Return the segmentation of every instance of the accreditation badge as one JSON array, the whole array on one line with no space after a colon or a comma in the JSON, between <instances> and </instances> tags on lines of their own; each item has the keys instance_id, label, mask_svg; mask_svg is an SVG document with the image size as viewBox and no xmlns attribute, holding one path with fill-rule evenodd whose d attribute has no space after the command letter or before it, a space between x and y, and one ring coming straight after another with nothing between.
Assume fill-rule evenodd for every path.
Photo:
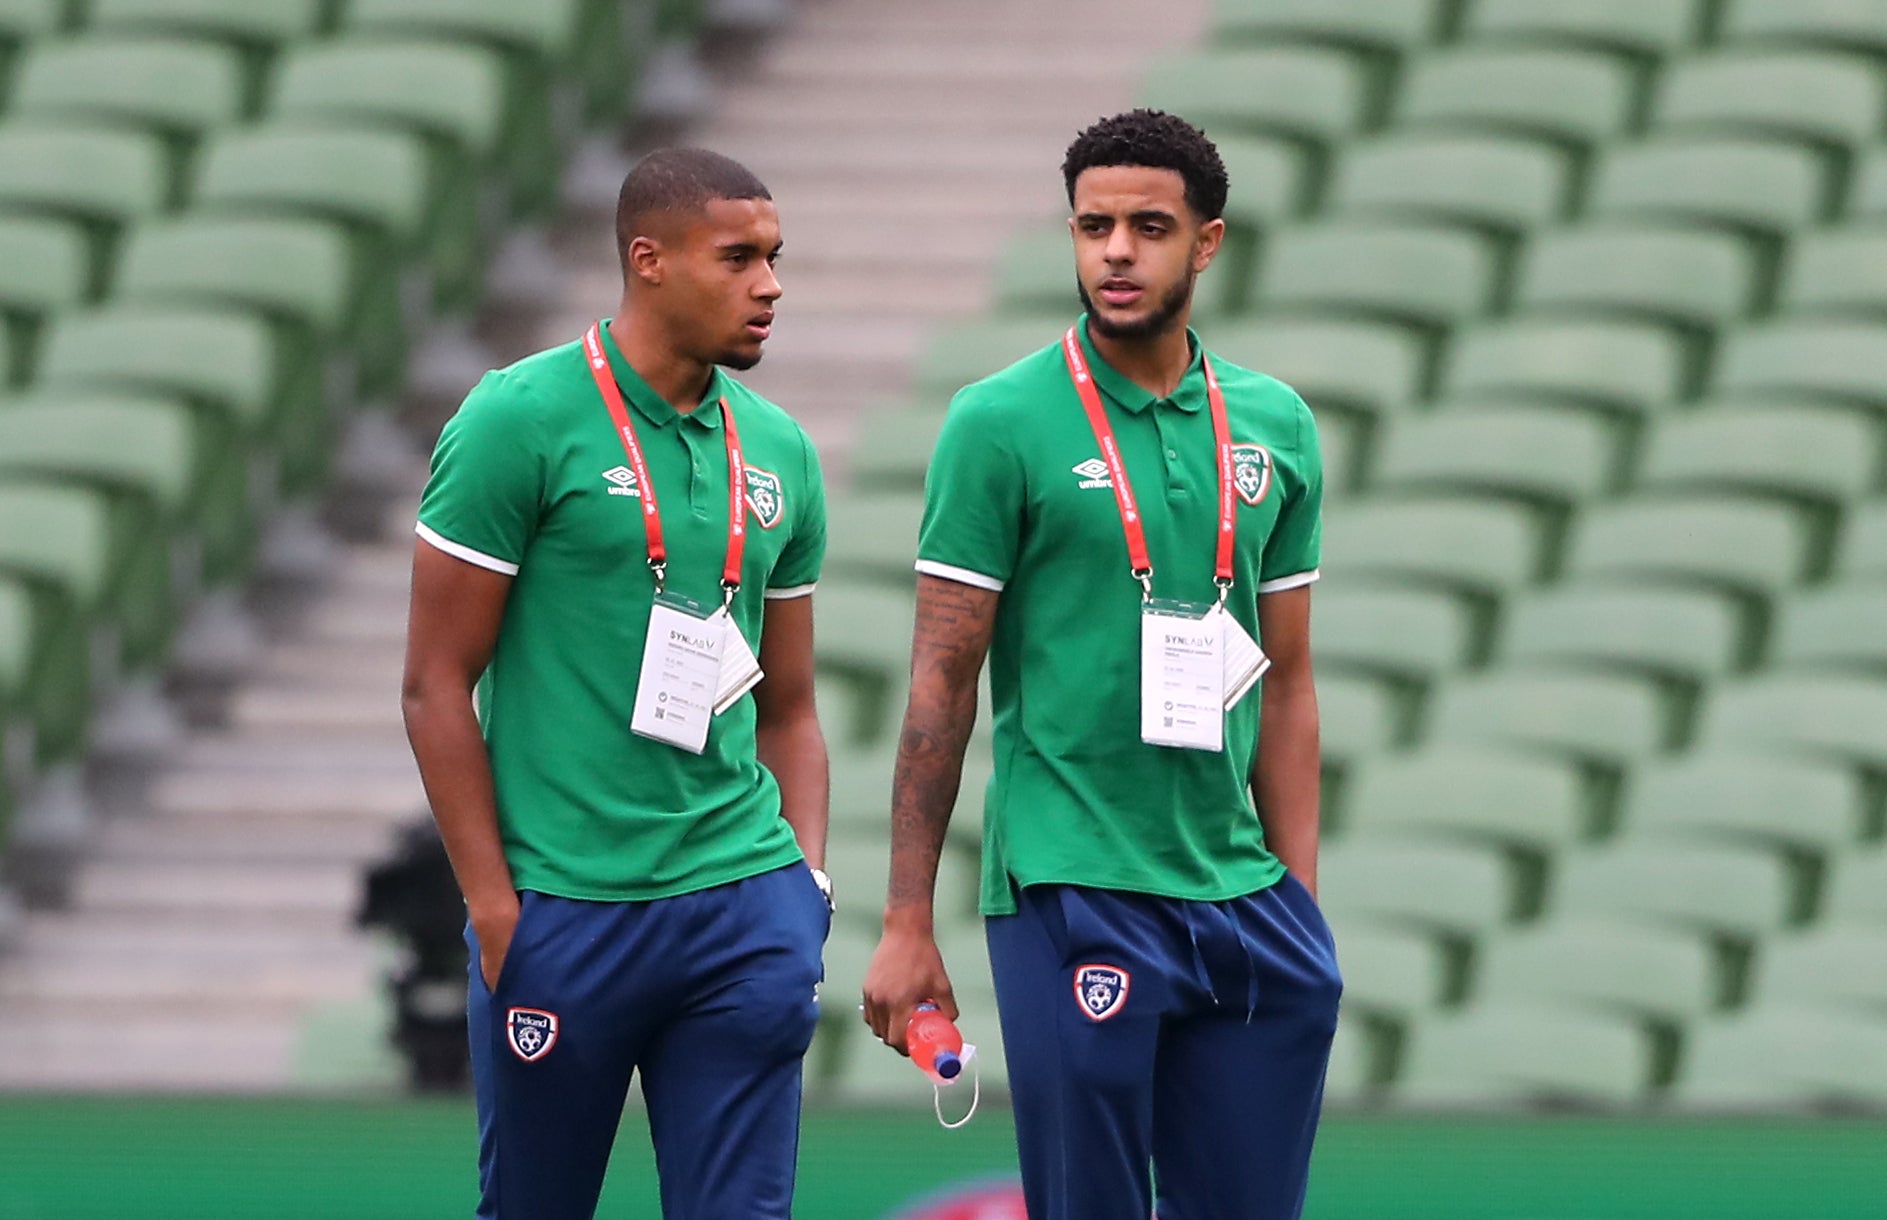
<instances>
[{"instance_id":1,"label":"accreditation badge","mask_svg":"<svg viewBox=\"0 0 1887 1220\"><path fill-rule=\"evenodd\" d=\"M725 636L729 620L722 606L709 611L696 603L670 594L661 594L652 607L631 723L633 733L697 754L702 753L721 689Z\"/></svg>"},{"instance_id":2,"label":"accreditation badge","mask_svg":"<svg viewBox=\"0 0 1887 1220\"><path fill-rule=\"evenodd\" d=\"M1143 603L1141 622L1141 734L1143 742L1164 747L1222 752L1226 703L1225 623L1227 619L1218 606L1151 599Z\"/></svg>"}]
</instances>

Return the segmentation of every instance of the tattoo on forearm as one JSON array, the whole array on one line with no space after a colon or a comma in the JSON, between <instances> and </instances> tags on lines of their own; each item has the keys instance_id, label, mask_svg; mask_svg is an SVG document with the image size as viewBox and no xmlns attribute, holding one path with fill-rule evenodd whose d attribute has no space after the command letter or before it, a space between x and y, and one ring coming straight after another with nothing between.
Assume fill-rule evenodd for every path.
<instances>
[{"instance_id":1,"label":"tattoo on forearm","mask_svg":"<svg viewBox=\"0 0 1887 1220\"><path fill-rule=\"evenodd\" d=\"M911 695L899 745L892 797L892 853L887 906L895 907L926 903L931 899L939 858L960 785L963 757L973 727L976 710L976 681L993 627L995 596L973 587L939 579L925 579L920 586L914 639Z\"/></svg>"}]
</instances>

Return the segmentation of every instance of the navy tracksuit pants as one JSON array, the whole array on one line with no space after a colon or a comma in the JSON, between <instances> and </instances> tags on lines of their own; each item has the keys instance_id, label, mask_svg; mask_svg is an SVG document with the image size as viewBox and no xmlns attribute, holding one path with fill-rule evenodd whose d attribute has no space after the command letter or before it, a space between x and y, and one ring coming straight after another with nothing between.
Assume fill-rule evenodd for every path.
<instances>
[{"instance_id":1,"label":"navy tracksuit pants","mask_svg":"<svg viewBox=\"0 0 1887 1220\"><path fill-rule=\"evenodd\" d=\"M799 1130L802 1061L817 1022L822 949L831 919L824 898L803 862L726 885L649 902L605 903L524 892L521 915L495 988L486 989L471 929L469 1028L480 1137L481 1220L589 1220L595 1209L633 1071L642 1074L666 1220L785 1220L791 1213Z\"/></svg>"},{"instance_id":2,"label":"navy tracksuit pants","mask_svg":"<svg viewBox=\"0 0 1887 1220\"><path fill-rule=\"evenodd\" d=\"M1017 914L990 918L986 925L1014 1108L1029 1220L1293 1220L1301 1214L1341 986L1330 929L1304 885L1289 876L1267 890L1225 902L1196 902L1065 885L1035 885L1019 891Z\"/></svg>"}]
</instances>

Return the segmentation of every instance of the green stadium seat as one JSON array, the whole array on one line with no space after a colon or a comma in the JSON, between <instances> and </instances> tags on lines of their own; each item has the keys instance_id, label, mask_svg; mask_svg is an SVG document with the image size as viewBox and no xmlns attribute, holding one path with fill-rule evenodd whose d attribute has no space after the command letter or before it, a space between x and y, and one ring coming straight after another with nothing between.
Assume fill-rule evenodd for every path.
<instances>
[{"instance_id":1,"label":"green stadium seat","mask_svg":"<svg viewBox=\"0 0 1887 1220\"><path fill-rule=\"evenodd\" d=\"M1749 44L1776 44L1816 46L1839 51L1887 54L1887 12L1865 0L1739 0L1729 0L1721 34L1726 42Z\"/></svg>"},{"instance_id":2,"label":"green stadium seat","mask_svg":"<svg viewBox=\"0 0 1887 1220\"><path fill-rule=\"evenodd\" d=\"M143 225L131 235L121 258L112 294L115 302L184 302L257 310L293 333L295 342L310 350L333 353L345 350L360 362L363 387L369 392L383 392L398 385L405 356L396 276L359 265L347 227L337 222L285 215L243 216L204 215L192 212L171 220Z\"/></svg>"},{"instance_id":3,"label":"green stadium seat","mask_svg":"<svg viewBox=\"0 0 1887 1220\"><path fill-rule=\"evenodd\" d=\"M1717 394L1794 393L1860 406L1878 412L1887 412L1887 325L1855 321L1785 320L1732 332L1726 336L1712 371L1711 388Z\"/></svg>"},{"instance_id":4,"label":"green stadium seat","mask_svg":"<svg viewBox=\"0 0 1887 1220\"><path fill-rule=\"evenodd\" d=\"M829 551L824 570L826 578L842 577L887 583L908 594L915 581L914 570L918 536L924 508L923 496L907 492L850 493L833 499L829 506Z\"/></svg>"},{"instance_id":5,"label":"green stadium seat","mask_svg":"<svg viewBox=\"0 0 1887 1220\"><path fill-rule=\"evenodd\" d=\"M1822 147L1847 151L1871 141L1878 135L1882 113L1887 113L1887 84L1872 64L1852 56L1801 52L1754 54L1733 52L1679 61L1668 66L1660 75L1650 121L1654 130L1667 133L1712 131L1805 141Z\"/></svg>"},{"instance_id":6,"label":"green stadium seat","mask_svg":"<svg viewBox=\"0 0 1887 1220\"><path fill-rule=\"evenodd\" d=\"M20 42L54 33L65 25L68 7L64 0L0 0L0 45Z\"/></svg>"},{"instance_id":7,"label":"green stadium seat","mask_svg":"<svg viewBox=\"0 0 1887 1220\"><path fill-rule=\"evenodd\" d=\"M1859 155L1855 165L1846 212L1853 219L1871 221L1887 218L1887 149L1877 147Z\"/></svg>"},{"instance_id":8,"label":"green stadium seat","mask_svg":"<svg viewBox=\"0 0 1887 1220\"><path fill-rule=\"evenodd\" d=\"M274 74L269 111L273 117L330 118L371 123L388 123L449 141L472 167L495 166L506 140L503 65L490 51L457 43L401 40L361 42L316 42L299 47L286 56Z\"/></svg>"},{"instance_id":9,"label":"green stadium seat","mask_svg":"<svg viewBox=\"0 0 1887 1220\"><path fill-rule=\"evenodd\" d=\"M1485 323L1464 329L1451 346L1442 377L1442 393L1449 398L1475 396L1506 399L1520 398L1555 401L1634 417L1662 410L1685 395L1691 374L1689 345L1664 328L1619 320L1568 320L1529 318Z\"/></svg>"},{"instance_id":10,"label":"green stadium seat","mask_svg":"<svg viewBox=\"0 0 1887 1220\"><path fill-rule=\"evenodd\" d=\"M883 726L902 714L902 706L891 707L892 696L909 678L916 599L908 589L856 584L835 580L825 582L815 596L815 619L820 667L866 688L865 698L875 726Z\"/></svg>"},{"instance_id":11,"label":"green stadium seat","mask_svg":"<svg viewBox=\"0 0 1887 1220\"><path fill-rule=\"evenodd\" d=\"M323 26L327 0L90 0L86 23L90 29L101 32L178 33L226 41L256 53L267 53L316 33Z\"/></svg>"},{"instance_id":12,"label":"green stadium seat","mask_svg":"<svg viewBox=\"0 0 1887 1220\"><path fill-rule=\"evenodd\" d=\"M253 455L272 451L284 457L290 490L300 491L311 485L327 455L328 422L316 378L282 361L269 325L255 314L181 304L161 311L127 305L62 315L49 333L35 388L49 392L88 388L115 388L185 398L240 438Z\"/></svg>"},{"instance_id":13,"label":"green stadium seat","mask_svg":"<svg viewBox=\"0 0 1887 1220\"><path fill-rule=\"evenodd\" d=\"M1887 1010L1887 928L1839 926L1815 928L1801 935L1775 938L1765 943L1756 960L1751 991L1757 1005L1800 1003Z\"/></svg>"},{"instance_id":14,"label":"green stadium seat","mask_svg":"<svg viewBox=\"0 0 1887 1220\"><path fill-rule=\"evenodd\" d=\"M1259 322L1216 327L1209 346L1229 361L1273 375L1293 387L1314 409L1322 426L1330 410L1371 416L1403 408L1422 394L1428 377L1429 343L1416 329L1362 320L1269 318Z\"/></svg>"},{"instance_id":15,"label":"green stadium seat","mask_svg":"<svg viewBox=\"0 0 1887 1220\"><path fill-rule=\"evenodd\" d=\"M1776 631L1773 661L1796 669L1813 666L1841 669L1887 670L1887 635L1882 629L1887 623L1887 581L1870 584L1850 584L1801 592L1782 603Z\"/></svg>"},{"instance_id":16,"label":"green stadium seat","mask_svg":"<svg viewBox=\"0 0 1887 1220\"><path fill-rule=\"evenodd\" d=\"M1877 845L1864 851L1849 851L1836 861L1827 887L1822 914L1827 926L1864 925L1887 927L1887 849Z\"/></svg>"},{"instance_id":17,"label":"green stadium seat","mask_svg":"<svg viewBox=\"0 0 1887 1220\"><path fill-rule=\"evenodd\" d=\"M1571 584L1525 593L1506 604L1497 657L1504 663L1579 663L1642 672L1698 684L1731 671L1743 657L1746 627L1742 607L1723 595L1703 590L1658 588L1634 582L1629 584Z\"/></svg>"},{"instance_id":18,"label":"green stadium seat","mask_svg":"<svg viewBox=\"0 0 1887 1220\"><path fill-rule=\"evenodd\" d=\"M47 217L0 216L0 329L13 356L0 361L0 384L24 382L31 374L31 356L45 321L55 312L79 305L91 293L92 275L87 237L81 225Z\"/></svg>"},{"instance_id":19,"label":"green stadium seat","mask_svg":"<svg viewBox=\"0 0 1887 1220\"><path fill-rule=\"evenodd\" d=\"M854 445L848 457L848 472L852 487L861 491L896 490L921 491L945 412L908 406L884 407L862 416Z\"/></svg>"},{"instance_id":20,"label":"green stadium seat","mask_svg":"<svg viewBox=\"0 0 1887 1220\"><path fill-rule=\"evenodd\" d=\"M1613 222L1546 231L1532 236L1521 260L1514 305L1530 313L1573 312L1602 316L1618 314L1694 327L1714 327L1746 313L1753 303L1758 266L1750 245L1735 236L1688 228Z\"/></svg>"},{"instance_id":21,"label":"green stadium seat","mask_svg":"<svg viewBox=\"0 0 1887 1220\"><path fill-rule=\"evenodd\" d=\"M1375 1102L1381 1075L1379 1041L1362 1021L1340 1020L1332 1047L1324 1085L1324 1103L1332 1107L1363 1107Z\"/></svg>"},{"instance_id":22,"label":"green stadium seat","mask_svg":"<svg viewBox=\"0 0 1887 1220\"><path fill-rule=\"evenodd\" d=\"M1887 290L1877 269L1887 263L1887 231L1876 225L1863 224L1848 228L1813 231L1797 235L1790 243L1778 295L1778 312L1799 318L1808 314L1852 314L1876 318L1887 317Z\"/></svg>"},{"instance_id":23,"label":"green stadium seat","mask_svg":"<svg viewBox=\"0 0 1887 1220\"><path fill-rule=\"evenodd\" d=\"M1792 506L1758 499L1704 495L1683 496L1650 495L1611 502L1588 509L1573 524L1567 551L1566 572L1579 577L1626 577L1701 584L1759 597L1792 589L1805 576L1813 534L1810 515Z\"/></svg>"},{"instance_id":24,"label":"green stadium seat","mask_svg":"<svg viewBox=\"0 0 1887 1220\"><path fill-rule=\"evenodd\" d=\"M1450 955L1446 942L1419 930L1376 921L1352 920L1335 929L1338 957L1344 984L1342 1004L1345 1014L1361 1012L1398 1019L1438 1006L1449 992Z\"/></svg>"},{"instance_id":25,"label":"green stadium seat","mask_svg":"<svg viewBox=\"0 0 1887 1220\"><path fill-rule=\"evenodd\" d=\"M1182 115L1213 132L1245 136L1283 136L1319 148L1328 147L1357 131L1365 120L1371 92L1367 66L1347 52L1293 46L1259 48L1232 48L1170 56L1148 68L1140 94L1143 105Z\"/></svg>"},{"instance_id":26,"label":"green stadium seat","mask_svg":"<svg viewBox=\"0 0 1887 1220\"><path fill-rule=\"evenodd\" d=\"M1705 704L1698 742L1728 749L1756 747L1810 754L1846 761L1878 771L1887 771L1887 736L1879 731L1887 721L1887 681L1846 673L1778 672L1715 688Z\"/></svg>"},{"instance_id":27,"label":"green stadium seat","mask_svg":"<svg viewBox=\"0 0 1887 1220\"><path fill-rule=\"evenodd\" d=\"M169 162L161 139L135 132L70 122L10 122L0 125L0 208L11 213L39 213L84 223L92 240L92 283L101 285L109 264L112 243L125 226L163 211L173 198Z\"/></svg>"},{"instance_id":28,"label":"green stadium seat","mask_svg":"<svg viewBox=\"0 0 1887 1220\"><path fill-rule=\"evenodd\" d=\"M1047 222L1015 234L1006 243L997 264L995 289L999 313L1031 317L1047 315L1060 308L1070 319L1080 310L1072 237L1066 222ZM1197 281L1191 315L1196 322L1208 322L1232 311L1239 286L1235 272L1227 268L1223 251L1218 262Z\"/></svg>"},{"instance_id":29,"label":"green stadium seat","mask_svg":"<svg viewBox=\"0 0 1887 1220\"><path fill-rule=\"evenodd\" d=\"M1005 316L964 323L938 333L927 342L917 360L916 383L923 401L945 402L960 389L1046 347L1057 345L1075 317L1073 310L1065 309L1028 316Z\"/></svg>"},{"instance_id":30,"label":"green stadium seat","mask_svg":"<svg viewBox=\"0 0 1887 1220\"><path fill-rule=\"evenodd\" d=\"M1346 502L1328 509L1325 525L1325 547L1332 556L1341 555L1346 573L1404 579L1484 595L1497 595L1538 577L1544 561L1544 532L1532 513L1517 506L1472 499L1381 498Z\"/></svg>"},{"instance_id":31,"label":"green stadium seat","mask_svg":"<svg viewBox=\"0 0 1887 1220\"><path fill-rule=\"evenodd\" d=\"M59 596L36 588L31 580L13 573L0 574L0 675L0 721L12 717L31 726L31 738L16 737L15 780L34 770L33 763L53 765L72 761L80 755L91 710L91 648L78 614L63 612Z\"/></svg>"},{"instance_id":32,"label":"green stadium seat","mask_svg":"<svg viewBox=\"0 0 1887 1220\"><path fill-rule=\"evenodd\" d=\"M1696 1024L1688 1031L1678 1077L1674 1082L1669 1099L1678 1106L1705 1111L1774 1112L1780 1108L1816 1109L1865 1107L1875 1110L1887 1107L1887 1023L1877 1016L1850 1013L1831 1008L1764 1005L1719 1019Z\"/></svg>"},{"instance_id":33,"label":"green stadium seat","mask_svg":"<svg viewBox=\"0 0 1887 1220\"><path fill-rule=\"evenodd\" d=\"M356 257L365 265L397 265L418 260L427 250L435 225L428 156L422 142L392 130L363 130L266 125L227 132L207 142L192 197L195 211L222 214L285 214L343 222L355 233Z\"/></svg>"},{"instance_id":34,"label":"green stadium seat","mask_svg":"<svg viewBox=\"0 0 1887 1220\"><path fill-rule=\"evenodd\" d=\"M1788 861L1779 851L1724 842L1635 839L1605 847L1568 853L1556 860L1549 882L1549 910L1556 918L1571 916L1630 919L1664 923L1746 940L1776 932L1799 914L1797 889Z\"/></svg>"},{"instance_id":35,"label":"green stadium seat","mask_svg":"<svg viewBox=\"0 0 1887 1220\"><path fill-rule=\"evenodd\" d=\"M34 471L66 480L134 490L181 522L193 537L200 578L218 585L244 572L257 527L250 505L249 468L242 450L222 422L179 399L153 395L67 388L63 390L31 391L17 398L0 399L0 435L11 439L0 459L0 471Z\"/></svg>"},{"instance_id":36,"label":"green stadium seat","mask_svg":"<svg viewBox=\"0 0 1887 1220\"><path fill-rule=\"evenodd\" d=\"M1837 553L1836 570L1840 575L1850 578L1887 576L1887 500L1878 500L1852 508L1844 516L1841 543Z\"/></svg>"},{"instance_id":37,"label":"green stadium seat","mask_svg":"<svg viewBox=\"0 0 1887 1220\"><path fill-rule=\"evenodd\" d=\"M1446 5L1436 0L1216 0L1213 19L1216 46L1247 39L1273 43L1297 41L1326 44L1364 52L1398 54L1420 46L1439 35Z\"/></svg>"},{"instance_id":38,"label":"green stadium seat","mask_svg":"<svg viewBox=\"0 0 1887 1220\"><path fill-rule=\"evenodd\" d=\"M1830 185L1827 164L1817 152L1798 143L1729 136L1666 136L1613 147L1599 162L1588 203L1589 216L1608 219L1660 219L1673 223L1711 225L1775 239L1822 220L1827 212Z\"/></svg>"},{"instance_id":39,"label":"green stadium seat","mask_svg":"<svg viewBox=\"0 0 1887 1220\"><path fill-rule=\"evenodd\" d=\"M1698 0L1566 0L1547 6L1526 0L1471 0L1462 27L1462 38L1471 41L1519 41L1591 47L1653 59L1677 51L1702 35L1705 5Z\"/></svg>"},{"instance_id":40,"label":"green stadium seat","mask_svg":"<svg viewBox=\"0 0 1887 1220\"><path fill-rule=\"evenodd\" d=\"M1342 821L1344 842L1368 841L1384 835L1439 841L1451 837L1484 840L1505 848L1546 854L1584 839L1590 826L1589 797L1575 765L1529 753L1473 747L1438 747L1365 759L1346 774Z\"/></svg>"},{"instance_id":41,"label":"green stadium seat","mask_svg":"<svg viewBox=\"0 0 1887 1220\"><path fill-rule=\"evenodd\" d=\"M1736 751L1702 750L1637 768L1628 779L1620 807L1621 831L1630 838L1713 838L1726 842L1748 842L1821 854L1836 852L1859 839L1867 827L1867 795L1859 775L1838 764Z\"/></svg>"},{"instance_id":42,"label":"green stadium seat","mask_svg":"<svg viewBox=\"0 0 1887 1220\"><path fill-rule=\"evenodd\" d=\"M151 129L172 138L178 151L187 151L205 131L240 120L246 104L244 66L236 52L213 43L170 38L104 36L41 41L35 44L18 68L7 113L15 118L101 120Z\"/></svg>"},{"instance_id":43,"label":"green stadium seat","mask_svg":"<svg viewBox=\"0 0 1887 1220\"><path fill-rule=\"evenodd\" d=\"M1513 136L1411 132L1386 135L1345 145L1336 165L1325 206L1330 216L1389 216L1470 225L1511 235L1561 217L1567 204L1571 179L1569 154L1549 144Z\"/></svg>"},{"instance_id":44,"label":"green stadium seat","mask_svg":"<svg viewBox=\"0 0 1887 1220\"><path fill-rule=\"evenodd\" d=\"M539 105L549 110L555 101L551 87L569 77L578 84L588 118L619 124L632 110L638 56L627 42L623 8L618 0L542 0L522 5L513 0L353 0L343 14L343 27L351 31L456 38L499 48L514 60L515 105Z\"/></svg>"},{"instance_id":45,"label":"green stadium seat","mask_svg":"<svg viewBox=\"0 0 1887 1220\"><path fill-rule=\"evenodd\" d=\"M1424 741L1436 745L1498 745L1536 750L1610 767L1620 766L1657 754L1669 744L1672 733L1669 699L1656 683L1623 674L1515 667L1483 675L1463 677L1441 684L1430 704Z\"/></svg>"},{"instance_id":46,"label":"green stadium seat","mask_svg":"<svg viewBox=\"0 0 1887 1220\"><path fill-rule=\"evenodd\" d=\"M1445 327L1490 308L1496 268L1496 252L1485 239L1463 230L1404 224L1339 222L1284 227L1267 236L1255 298L1260 311L1279 313L1346 313L1417 326Z\"/></svg>"},{"instance_id":47,"label":"green stadium seat","mask_svg":"<svg viewBox=\"0 0 1887 1220\"><path fill-rule=\"evenodd\" d=\"M223 576L232 573L244 553L252 525L247 512L247 466L207 441L197 418L186 404L147 397L59 394L16 402L0 401L0 481L55 481L87 485L113 498L115 514L128 518L126 528L144 524L162 529L173 548L188 538L202 551L201 566Z\"/></svg>"},{"instance_id":48,"label":"green stadium seat","mask_svg":"<svg viewBox=\"0 0 1887 1220\"><path fill-rule=\"evenodd\" d=\"M1334 664L1321 670L1317 679L1322 747L1325 765L1340 768L1396 744L1404 736L1406 713L1399 693L1393 683L1361 672L1348 672Z\"/></svg>"},{"instance_id":49,"label":"green stadium seat","mask_svg":"<svg viewBox=\"0 0 1887 1220\"><path fill-rule=\"evenodd\" d=\"M1406 66L1398 93L1395 124L1402 129L1436 128L1481 129L1587 148L1620 134L1632 117L1636 73L1613 55L1576 50L1467 44L1424 53Z\"/></svg>"},{"instance_id":50,"label":"green stadium seat","mask_svg":"<svg viewBox=\"0 0 1887 1220\"><path fill-rule=\"evenodd\" d=\"M100 678L129 670L147 670L159 660L171 626L170 555L141 536L124 536L107 497L94 490L70 484L0 484L0 571L33 582L53 604L53 613L75 616L89 634L105 629L97 638L109 640Z\"/></svg>"},{"instance_id":51,"label":"green stadium seat","mask_svg":"<svg viewBox=\"0 0 1887 1220\"><path fill-rule=\"evenodd\" d=\"M1504 407L1472 402L1455 410L1383 420L1371 483L1372 491L1468 491L1563 508L1613 487L1619 476L1620 439L1612 422L1590 412L1547 406Z\"/></svg>"},{"instance_id":52,"label":"green stadium seat","mask_svg":"<svg viewBox=\"0 0 1887 1220\"><path fill-rule=\"evenodd\" d=\"M529 164L505 167L498 164L505 141L504 67L494 53L478 47L418 42L364 44L323 43L297 50L276 70L269 113L277 122L350 123L369 128L383 126L425 139L431 156L433 196L457 203L444 209L435 249L465 261L452 263L459 305L470 306L476 297L483 246L481 210L500 215L499 199L485 209L480 177L483 170L507 171L513 183L532 170ZM532 145L549 139L548 132L539 132Z\"/></svg>"},{"instance_id":53,"label":"green stadium seat","mask_svg":"<svg viewBox=\"0 0 1887 1220\"><path fill-rule=\"evenodd\" d=\"M1411 1031L1402 1074L1393 1086L1392 1101L1399 1106L1427 1109L1528 1104L1567 1107L1617 1107L1641 1103L1650 1094L1655 1062L1653 1037L1633 1019L1617 1015L1571 1010L1563 1004L1480 1004L1460 1012L1426 1019Z\"/></svg>"},{"instance_id":54,"label":"green stadium seat","mask_svg":"<svg viewBox=\"0 0 1887 1220\"><path fill-rule=\"evenodd\" d=\"M1880 430L1877 423L1848 409L1817 404L1735 402L1657 420L1642 445L1636 485L1642 490L1702 490L1785 496L1823 505L1837 505L1864 494L1875 485L1874 450Z\"/></svg>"},{"instance_id":55,"label":"green stadium seat","mask_svg":"<svg viewBox=\"0 0 1887 1220\"><path fill-rule=\"evenodd\" d=\"M1317 593L1317 628L1313 648L1318 661L1332 661L1356 670L1369 670L1409 681L1422 681L1465 662L1476 637L1473 607L1448 593L1364 579Z\"/></svg>"},{"instance_id":56,"label":"green stadium seat","mask_svg":"<svg viewBox=\"0 0 1887 1220\"><path fill-rule=\"evenodd\" d=\"M1727 989L1716 950L1706 938L1674 929L1599 917L1553 920L1537 928L1487 938L1477 954L1473 991L1476 1002L1528 1002L1603 1010L1673 1022L1699 1017L1718 1007Z\"/></svg>"},{"instance_id":57,"label":"green stadium seat","mask_svg":"<svg viewBox=\"0 0 1887 1220\"><path fill-rule=\"evenodd\" d=\"M1363 920L1389 920L1402 927L1427 929L1452 935L1474 936L1512 917L1517 901L1517 881L1506 859L1497 850L1461 843L1349 841L1327 845L1318 856L1319 902L1333 922L1347 926Z\"/></svg>"}]
</instances>

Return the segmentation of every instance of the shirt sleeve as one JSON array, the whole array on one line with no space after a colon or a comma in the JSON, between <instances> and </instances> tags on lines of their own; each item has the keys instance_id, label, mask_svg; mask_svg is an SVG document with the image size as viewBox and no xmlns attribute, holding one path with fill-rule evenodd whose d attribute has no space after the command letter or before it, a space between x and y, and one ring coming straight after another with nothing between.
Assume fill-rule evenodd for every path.
<instances>
[{"instance_id":1,"label":"shirt sleeve","mask_svg":"<svg viewBox=\"0 0 1887 1220\"><path fill-rule=\"evenodd\" d=\"M782 600L811 594L820 576L827 545L827 505L821 464L816 449L809 438L802 432L802 465L801 510L795 514L793 531L769 577L765 597L770 600Z\"/></svg>"},{"instance_id":2,"label":"shirt sleeve","mask_svg":"<svg viewBox=\"0 0 1887 1220\"><path fill-rule=\"evenodd\" d=\"M1285 496L1262 556L1258 591L1261 595L1304 586L1318 579L1321 556L1323 469L1316 424L1309 407L1297 399L1298 441L1290 468L1277 472L1285 478Z\"/></svg>"},{"instance_id":3,"label":"shirt sleeve","mask_svg":"<svg viewBox=\"0 0 1887 1220\"><path fill-rule=\"evenodd\" d=\"M516 387L506 386L502 373L487 373L443 429L432 456L430 476L419 509L417 533L431 545L466 562L508 575L517 574L538 525L545 483L545 458L535 441L537 432L527 399Z\"/></svg>"},{"instance_id":4,"label":"shirt sleeve","mask_svg":"<svg viewBox=\"0 0 1887 1220\"><path fill-rule=\"evenodd\" d=\"M1010 444L994 403L973 396L973 389L958 394L946 415L927 473L925 506L918 547L917 571L999 592L1013 576L1020 547L1026 492L1022 466Z\"/></svg>"}]
</instances>

